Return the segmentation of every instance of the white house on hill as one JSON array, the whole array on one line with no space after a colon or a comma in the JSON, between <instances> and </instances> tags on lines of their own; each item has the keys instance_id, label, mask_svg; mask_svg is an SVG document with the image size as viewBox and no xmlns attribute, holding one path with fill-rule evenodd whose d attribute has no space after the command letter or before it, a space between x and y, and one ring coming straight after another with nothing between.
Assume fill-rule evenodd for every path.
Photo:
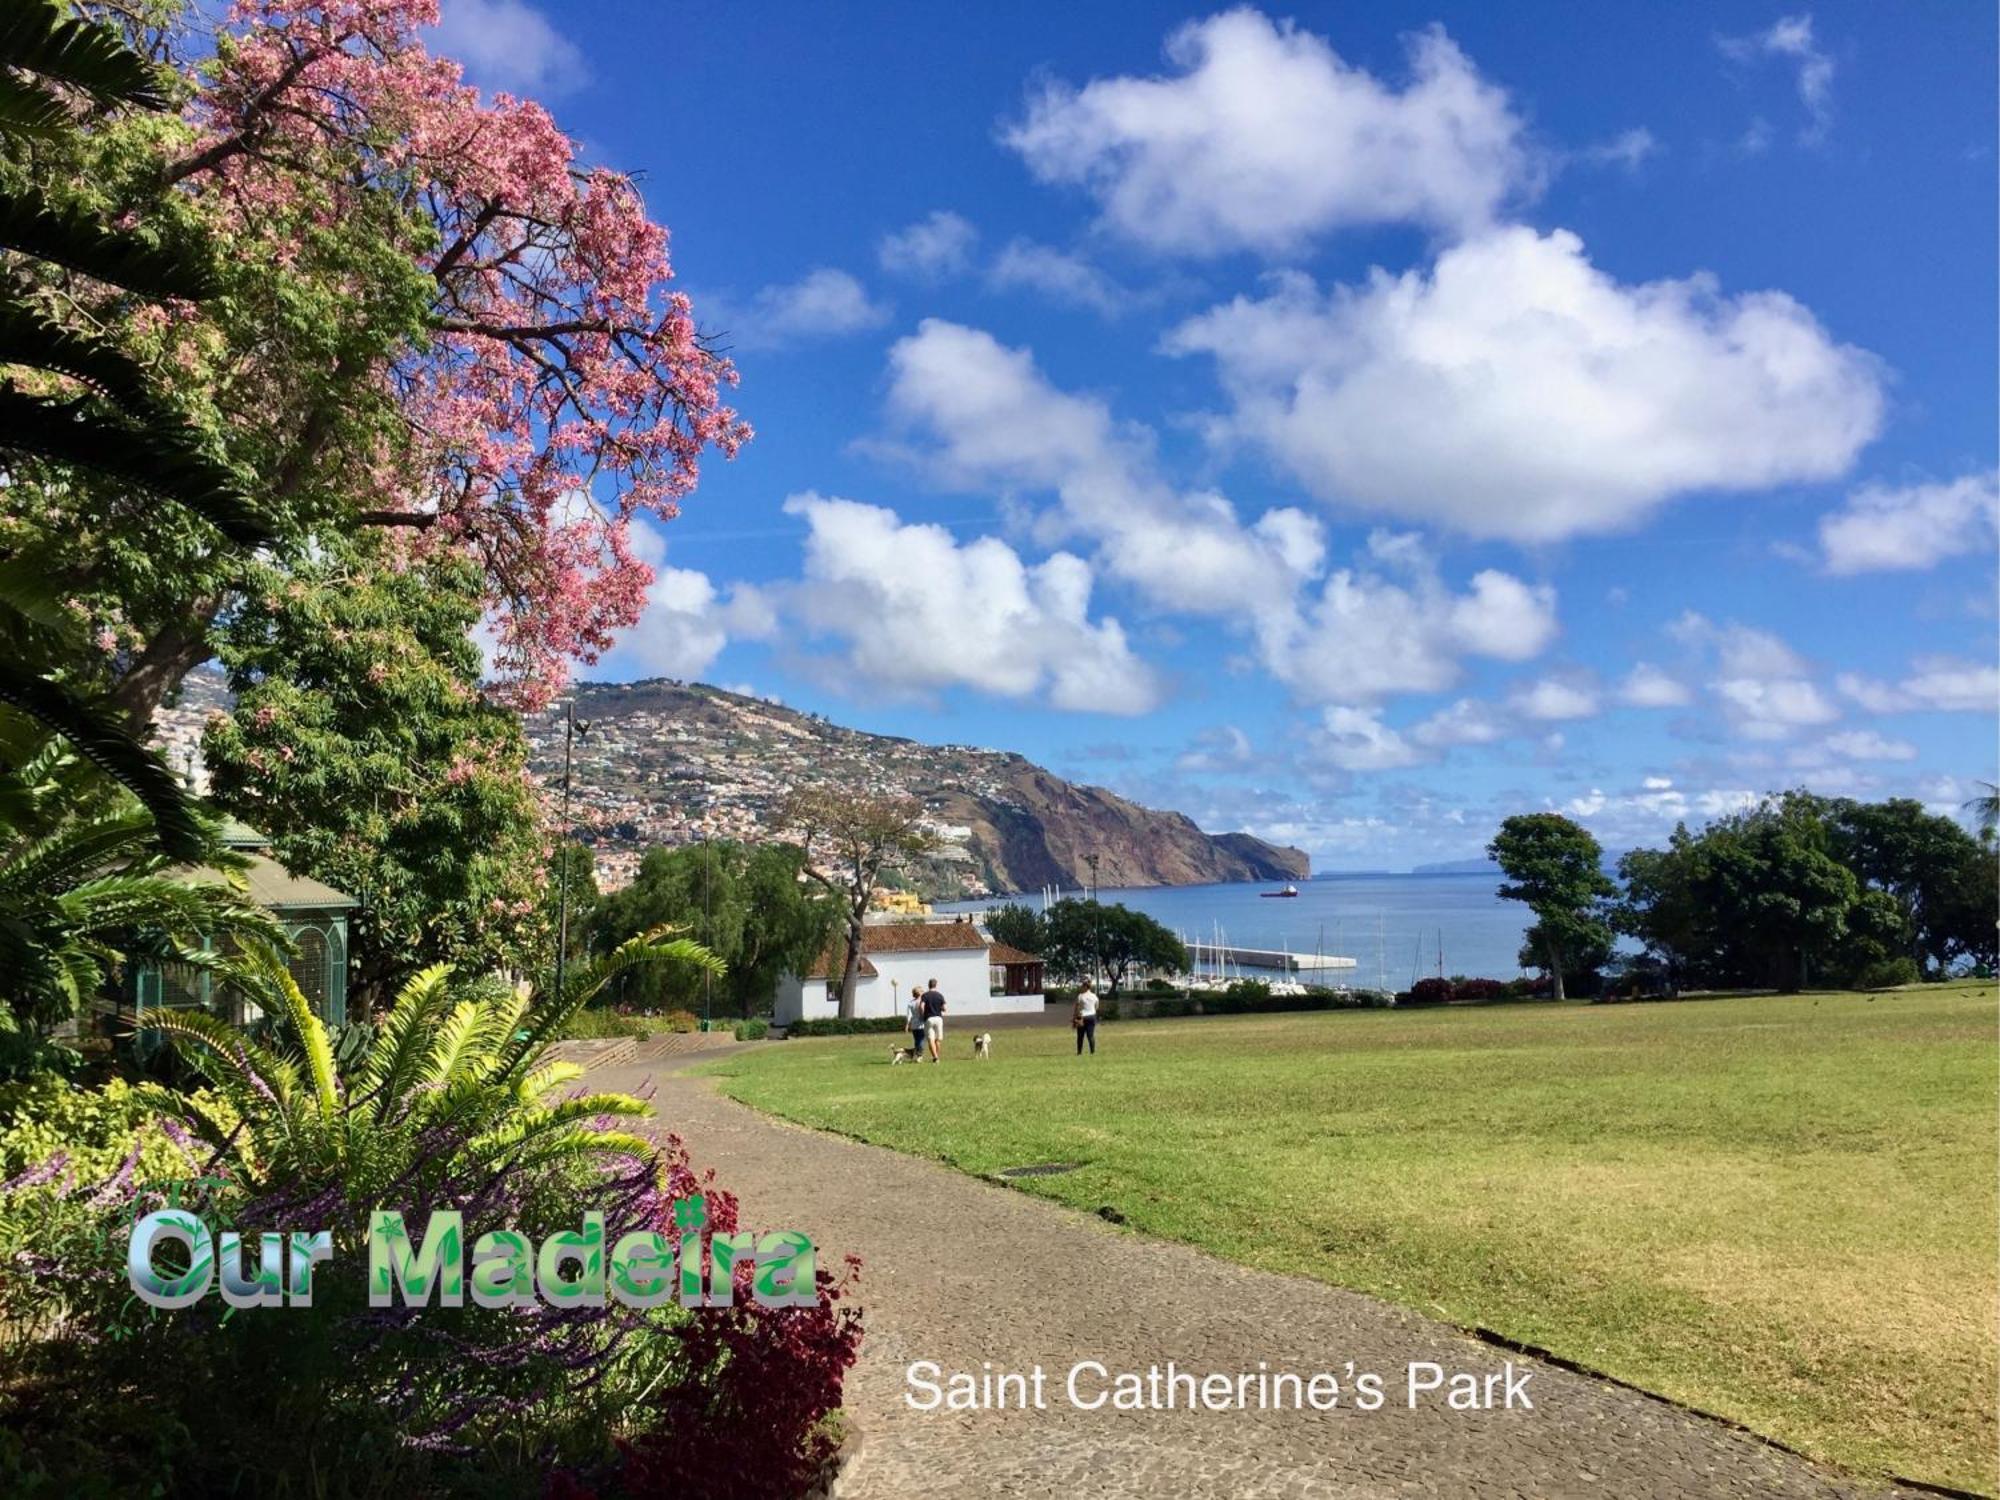
<instances>
[{"instance_id":1,"label":"white house on hill","mask_svg":"<svg viewBox=\"0 0 2000 1500\"><path fill-rule=\"evenodd\" d=\"M990 941L986 933L969 919L876 923L865 926L857 978L856 1015L863 1018L903 1016L911 990L935 979L947 1002L947 1021L993 1014L1040 1013L1043 1007L1041 959ZM772 1019L778 1025L837 1017L843 948L836 942L807 976L786 975L778 982Z\"/></svg>"}]
</instances>

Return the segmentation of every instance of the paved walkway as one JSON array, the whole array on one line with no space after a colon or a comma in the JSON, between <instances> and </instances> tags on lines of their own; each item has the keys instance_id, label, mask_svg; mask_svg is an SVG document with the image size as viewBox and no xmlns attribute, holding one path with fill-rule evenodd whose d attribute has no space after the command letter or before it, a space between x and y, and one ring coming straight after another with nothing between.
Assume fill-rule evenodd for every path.
<instances>
[{"instance_id":1,"label":"paved walkway","mask_svg":"<svg viewBox=\"0 0 2000 1500\"><path fill-rule=\"evenodd\" d=\"M1534 1410L1449 1411L1434 1394L1407 1410L1403 1383L1412 1360L1482 1375L1503 1371L1510 1356L1406 1310L1309 1281L1253 1271L907 1156L770 1120L675 1072L680 1060L594 1072L593 1086L630 1090L653 1084L660 1132L674 1130L742 1201L745 1226L804 1230L833 1265L847 1251L862 1256L866 1339L845 1400L864 1437L841 1498L1070 1496L1313 1497L1599 1497L1884 1497L1897 1492L1839 1477L1738 1433L1623 1389L1515 1357ZM1380 1411L1162 1411L1079 1411L1063 1395L1064 1376L1078 1360L1141 1372L1170 1360L1196 1375L1258 1370L1375 1370L1387 1377L1391 1397ZM921 1359L968 1372L1045 1370L1047 1409L921 1413L906 1406L906 1366Z\"/></svg>"}]
</instances>

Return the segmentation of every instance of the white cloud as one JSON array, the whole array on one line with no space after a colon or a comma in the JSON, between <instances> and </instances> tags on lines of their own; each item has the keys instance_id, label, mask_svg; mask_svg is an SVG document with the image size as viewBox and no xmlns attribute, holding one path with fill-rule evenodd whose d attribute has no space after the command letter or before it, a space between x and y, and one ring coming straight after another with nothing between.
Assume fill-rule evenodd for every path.
<instances>
[{"instance_id":1,"label":"white cloud","mask_svg":"<svg viewBox=\"0 0 2000 1500\"><path fill-rule=\"evenodd\" d=\"M1425 756L1393 729L1381 723L1377 711L1345 706L1334 706L1324 709L1321 726L1310 735L1309 742L1316 757L1343 771L1369 771L1400 768L1416 764Z\"/></svg>"},{"instance_id":2,"label":"white cloud","mask_svg":"<svg viewBox=\"0 0 2000 1500\"><path fill-rule=\"evenodd\" d=\"M1262 299L1240 297L1181 324L1162 344L1169 353L1211 353L1234 408L1214 431L1261 447L1320 498L1484 536L1540 541L1627 528L1674 495L1701 490L1750 490L1841 475L1883 420L1882 374L1872 355L1832 341L1806 308L1779 291L1724 296L1709 275L1625 286L1591 265L1576 235L1509 226L1445 250L1430 273L1373 274L1365 284L1320 294L1304 274L1284 273Z\"/></svg>"},{"instance_id":3,"label":"white cloud","mask_svg":"<svg viewBox=\"0 0 2000 1500\"><path fill-rule=\"evenodd\" d=\"M1553 588L1527 585L1509 575L1488 571L1475 576L1470 591L1453 595L1414 536L1377 531L1369 537L1368 566L1335 570L1316 594L1296 607L1266 608L1257 621L1265 666L1303 701L1357 705L1399 694L1435 692L1450 688L1460 677L1463 656L1525 661L1545 649L1558 632Z\"/></svg>"},{"instance_id":4,"label":"white cloud","mask_svg":"<svg viewBox=\"0 0 2000 1500\"><path fill-rule=\"evenodd\" d=\"M633 628L621 636L613 652L619 671L695 681L705 675L731 639L767 640L777 631L777 615L768 597L756 587L739 582L724 593L704 572L668 565L666 542L652 525L636 520L626 533L632 554L655 570L641 617Z\"/></svg>"},{"instance_id":5,"label":"white cloud","mask_svg":"<svg viewBox=\"0 0 2000 1500\"><path fill-rule=\"evenodd\" d=\"M1945 482L1892 487L1871 484L1850 494L1844 508L1821 519L1818 530L1825 568L1836 575L1869 571L1926 569L1955 554L1992 551L2000 508L2000 476L1990 471Z\"/></svg>"},{"instance_id":6,"label":"white cloud","mask_svg":"<svg viewBox=\"0 0 2000 1500\"><path fill-rule=\"evenodd\" d=\"M1222 725L1198 734L1193 745L1177 757L1174 763L1176 770L1186 772L1237 772L1252 767L1256 759L1250 739L1241 729L1233 725Z\"/></svg>"},{"instance_id":7,"label":"white cloud","mask_svg":"<svg viewBox=\"0 0 2000 1500\"><path fill-rule=\"evenodd\" d=\"M520 0L442 0L438 25L428 34L432 52L458 60L473 80L488 88L549 98L574 90L588 80L588 69L581 51L538 10Z\"/></svg>"},{"instance_id":8,"label":"white cloud","mask_svg":"<svg viewBox=\"0 0 2000 1500\"><path fill-rule=\"evenodd\" d=\"M1835 61L1817 45L1811 14L1783 17L1764 31L1741 37L1719 37L1716 44L1728 57L1739 62L1751 62L1763 57L1779 57L1797 63L1796 83L1800 99L1808 114L1808 123L1799 136L1802 143L1816 144L1825 138L1832 125L1832 85L1835 72Z\"/></svg>"},{"instance_id":9,"label":"white cloud","mask_svg":"<svg viewBox=\"0 0 2000 1500\"><path fill-rule=\"evenodd\" d=\"M1684 706L1692 701L1693 695L1688 686L1655 666L1642 662L1635 665L1618 687L1617 696L1621 703L1634 707L1657 708Z\"/></svg>"},{"instance_id":10,"label":"white cloud","mask_svg":"<svg viewBox=\"0 0 2000 1500\"><path fill-rule=\"evenodd\" d=\"M1055 708L1118 714L1146 713L1160 702L1161 685L1152 670L1132 654L1116 620L1090 621L1091 569L1080 557L1060 552L1031 567L1004 541L990 536L961 545L944 527L904 523L889 509L808 492L788 497L784 509L808 523L803 584L793 595L792 608L810 630L845 642L844 666L866 685L899 694L924 694L959 684L1011 699L1042 696Z\"/></svg>"},{"instance_id":11,"label":"white cloud","mask_svg":"<svg viewBox=\"0 0 2000 1500\"><path fill-rule=\"evenodd\" d=\"M878 247L878 260L884 271L927 279L938 279L966 270L979 231L960 214L946 210L938 210L917 221L883 237Z\"/></svg>"},{"instance_id":12,"label":"white cloud","mask_svg":"<svg viewBox=\"0 0 2000 1500\"><path fill-rule=\"evenodd\" d=\"M1916 746L1906 741L1891 738L1869 730L1853 730L1830 735L1825 742L1827 749L1846 759L1864 761L1905 761L1915 759L1918 753Z\"/></svg>"},{"instance_id":13,"label":"white cloud","mask_svg":"<svg viewBox=\"0 0 2000 1500\"><path fill-rule=\"evenodd\" d=\"M1025 117L1002 133L1040 181L1081 186L1099 202L1105 226L1151 248L1208 256L1241 249L1288 255L1322 232L1348 225L1406 223L1457 232L1489 221L1506 199L1532 191L1536 168L1522 142L1522 126L1503 91L1486 81L1440 27L1410 38L1411 80L1401 91L1341 59L1322 38L1244 7L1181 27L1165 43L1173 76L1100 78L1080 88L1052 82L1029 100Z\"/></svg>"},{"instance_id":14,"label":"white cloud","mask_svg":"<svg viewBox=\"0 0 2000 1500\"><path fill-rule=\"evenodd\" d=\"M1132 305L1133 294L1083 257L1018 237L1005 246L995 259L988 276L991 284L998 288L1018 288L1036 291L1054 303L1088 308L1108 317L1115 317Z\"/></svg>"},{"instance_id":15,"label":"white cloud","mask_svg":"<svg viewBox=\"0 0 2000 1500\"><path fill-rule=\"evenodd\" d=\"M1982 712L2000 712L2000 666L1941 656L1928 656L1913 661L1911 673L1894 684L1850 672L1837 677L1838 690L1868 711L1880 714L1924 710Z\"/></svg>"},{"instance_id":16,"label":"white cloud","mask_svg":"<svg viewBox=\"0 0 2000 1500\"><path fill-rule=\"evenodd\" d=\"M1785 739L1801 728L1836 721L1841 712L1812 679L1812 668L1777 635L1733 622L1717 625L1691 610L1669 627L1669 635L1712 660L1714 674L1707 687L1734 729L1742 737L1762 740Z\"/></svg>"},{"instance_id":17,"label":"white cloud","mask_svg":"<svg viewBox=\"0 0 2000 1500\"><path fill-rule=\"evenodd\" d=\"M1607 140L1580 149L1572 154L1575 159L1594 165L1616 166L1633 172L1646 160L1665 149L1649 129L1635 126Z\"/></svg>"},{"instance_id":18,"label":"white cloud","mask_svg":"<svg viewBox=\"0 0 2000 1500\"><path fill-rule=\"evenodd\" d=\"M1245 526L1226 497L1212 492L1180 492L1160 479L1152 457L1152 434L1141 426L1117 424L1102 400L1061 391L1044 379L1028 350L1008 348L983 331L930 318L891 348L889 407L896 419L936 440L925 456L944 481L963 486L1053 491L1062 503L1051 532L1095 540L1103 568L1156 603L1179 612L1240 618L1289 601L1301 581L1317 573L1325 553L1320 524L1297 509L1277 507Z\"/></svg>"},{"instance_id":19,"label":"white cloud","mask_svg":"<svg viewBox=\"0 0 2000 1500\"><path fill-rule=\"evenodd\" d=\"M1491 706L1472 699L1461 699L1415 726L1410 735L1413 741L1431 748L1495 743L1508 733L1508 724Z\"/></svg>"},{"instance_id":20,"label":"white cloud","mask_svg":"<svg viewBox=\"0 0 2000 1500\"><path fill-rule=\"evenodd\" d=\"M817 338L842 336L878 327L890 318L891 308L870 298L862 284L846 271L823 267L812 270L797 282L764 287L740 312L724 298L706 298L711 317L726 328L729 343L741 349L767 349Z\"/></svg>"},{"instance_id":21,"label":"white cloud","mask_svg":"<svg viewBox=\"0 0 2000 1500\"><path fill-rule=\"evenodd\" d=\"M1510 696L1510 706L1526 719L1546 721L1569 720L1594 716L1600 710L1597 690L1585 679L1551 677L1540 679L1519 689Z\"/></svg>"}]
</instances>

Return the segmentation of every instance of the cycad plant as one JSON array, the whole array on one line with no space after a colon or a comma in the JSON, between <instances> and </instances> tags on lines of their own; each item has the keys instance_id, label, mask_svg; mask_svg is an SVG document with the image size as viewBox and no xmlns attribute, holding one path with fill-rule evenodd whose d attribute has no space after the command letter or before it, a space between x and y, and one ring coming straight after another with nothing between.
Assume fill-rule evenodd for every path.
<instances>
[{"instance_id":1,"label":"cycad plant","mask_svg":"<svg viewBox=\"0 0 2000 1500\"><path fill-rule=\"evenodd\" d=\"M33 750L16 752L0 728L0 759L22 754L20 771L0 777L0 1000L21 1028L39 1033L72 1016L101 989L116 962L142 956L208 969L226 968L238 943L278 945L285 941L271 917L241 894L226 869L242 860L214 846L204 829L205 854L221 871L198 884L173 871L156 841L154 819L121 793L106 794L102 781L93 788L66 747L17 724Z\"/></svg>"},{"instance_id":2,"label":"cycad plant","mask_svg":"<svg viewBox=\"0 0 2000 1500\"><path fill-rule=\"evenodd\" d=\"M226 543L247 552L269 540L269 530L235 474L167 399L162 378L90 331L61 321L56 309L107 294L154 301L200 301L215 290L205 252L164 238L141 219L115 229L11 169L0 176L0 367L0 463L55 482L93 484L107 496L107 509L133 491L185 507L209 523ZM185 796L160 760L135 740L112 711L58 680L52 666L73 628L32 557L0 558L0 705L64 736L80 754L127 787L153 815L162 847L183 860L195 858L206 840ZM159 72L109 28L78 19L46 0L16 0L0 11L0 141L58 139L91 112L117 108L164 109L170 105Z\"/></svg>"},{"instance_id":3,"label":"cycad plant","mask_svg":"<svg viewBox=\"0 0 2000 1500\"><path fill-rule=\"evenodd\" d=\"M561 993L529 992L490 981L454 988L449 965L427 968L405 983L356 1068L342 1077L328 1031L275 955L253 955L247 982L270 999L282 1040L273 1047L205 1011L156 1011L142 1017L141 1026L169 1034L239 1119L208 1117L196 1106L191 1122L252 1198L336 1195L352 1208L390 1201L423 1204L440 1184L490 1181L512 1172L538 1180L568 1161L587 1165L614 1154L650 1159L654 1145L610 1123L650 1115L650 1105L627 1095L604 1093L554 1098L583 1071L574 1064L542 1058L563 1023L619 973L643 964L672 963L720 974L723 965L705 949L660 927L567 974Z\"/></svg>"}]
</instances>

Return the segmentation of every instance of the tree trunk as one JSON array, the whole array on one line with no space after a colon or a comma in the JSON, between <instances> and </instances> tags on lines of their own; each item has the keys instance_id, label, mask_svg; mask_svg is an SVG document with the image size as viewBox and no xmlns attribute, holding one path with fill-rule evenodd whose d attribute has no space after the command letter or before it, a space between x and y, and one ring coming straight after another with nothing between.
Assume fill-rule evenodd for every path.
<instances>
[{"instance_id":1,"label":"tree trunk","mask_svg":"<svg viewBox=\"0 0 2000 1500\"><path fill-rule=\"evenodd\" d=\"M1546 955L1549 963L1553 989L1552 998L1559 1003L1566 999L1562 958L1562 954L1558 945L1551 941L1546 944Z\"/></svg>"},{"instance_id":2,"label":"tree trunk","mask_svg":"<svg viewBox=\"0 0 2000 1500\"><path fill-rule=\"evenodd\" d=\"M839 999L838 1015L843 1019L854 1019L856 1012L856 987L864 923L859 910L850 913L847 937L847 949Z\"/></svg>"},{"instance_id":3,"label":"tree trunk","mask_svg":"<svg viewBox=\"0 0 2000 1500\"><path fill-rule=\"evenodd\" d=\"M152 637L129 671L114 685L110 701L135 733L144 733L158 707L189 673L210 657L209 628L224 601L220 595L192 602L187 618L164 627Z\"/></svg>"}]
</instances>

